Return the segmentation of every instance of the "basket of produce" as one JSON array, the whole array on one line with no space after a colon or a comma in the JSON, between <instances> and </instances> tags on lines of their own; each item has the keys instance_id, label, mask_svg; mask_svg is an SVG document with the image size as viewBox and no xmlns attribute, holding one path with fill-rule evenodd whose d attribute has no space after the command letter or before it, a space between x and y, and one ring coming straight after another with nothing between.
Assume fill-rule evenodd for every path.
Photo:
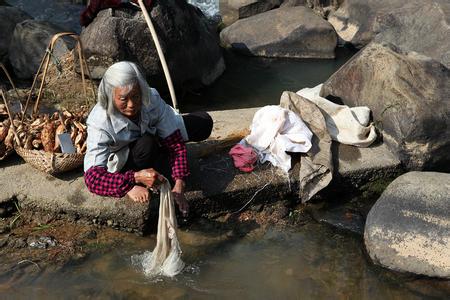
<instances>
[{"instance_id":1,"label":"basket of produce","mask_svg":"<svg viewBox=\"0 0 450 300\"><path fill-rule=\"evenodd\" d=\"M13 126L10 126L14 135L14 148L18 155L35 168L52 175L68 171L80 167L83 163L86 146L87 129L85 124L89 108L89 104L85 79L85 74L91 75L82 50L81 42L78 36L72 33L59 33L53 36L44 55L40 66L36 74L25 105L20 114L12 115L8 108L8 114ZM82 83L86 105L71 111L65 109L61 112L55 112L51 114L39 114L40 101L44 94L44 86L53 80L48 80L50 60L55 60L56 67L67 72L69 68L63 69L52 53L56 41L63 37L71 37L77 42L76 47L78 54L78 61L80 65ZM32 100L35 96L35 103L31 113L27 114ZM32 92L40 80L40 85L37 95ZM54 80L62 80L66 78L60 74ZM92 84L92 93L95 98L95 89ZM4 97L4 103L8 107L7 101ZM71 64L76 63L70 59Z\"/></svg>"},{"instance_id":2,"label":"basket of produce","mask_svg":"<svg viewBox=\"0 0 450 300\"><path fill-rule=\"evenodd\" d=\"M46 115L41 115L30 120L23 121L15 131L19 140L15 146L16 152L28 163L40 170L49 174L55 174L65 172L77 168L83 164L84 156L86 149L86 142L87 132L84 124L87 114L87 110L82 110L76 114L65 110L62 114L55 112L52 116Z\"/></svg>"}]
</instances>

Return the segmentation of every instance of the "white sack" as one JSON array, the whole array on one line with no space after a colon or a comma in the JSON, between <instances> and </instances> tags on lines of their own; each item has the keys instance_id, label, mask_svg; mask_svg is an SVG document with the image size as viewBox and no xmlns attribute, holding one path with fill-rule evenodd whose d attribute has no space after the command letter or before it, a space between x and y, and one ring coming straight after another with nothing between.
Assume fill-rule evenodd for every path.
<instances>
[{"instance_id":1,"label":"white sack","mask_svg":"<svg viewBox=\"0 0 450 300\"><path fill-rule=\"evenodd\" d=\"M305 88L298 91L297 94L316 104L321 110L325 118L328 131L332 139L341 143L361 147L367 147L375 141L376 137L375 127L371 124L369 126L370 114L370 109L367 107L355 107L351 108L345 105L339 105L319 96L322 85L321 84L313 88Z\"/></svg>"}]
</instances>

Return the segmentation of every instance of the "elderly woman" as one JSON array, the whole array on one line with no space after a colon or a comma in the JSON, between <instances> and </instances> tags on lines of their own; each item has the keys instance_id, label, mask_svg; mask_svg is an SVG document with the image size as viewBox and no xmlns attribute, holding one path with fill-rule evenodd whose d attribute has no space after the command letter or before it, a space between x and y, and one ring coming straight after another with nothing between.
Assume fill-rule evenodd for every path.
<instances>
[{"instance_id":1,"label":"elderly woman","mask_svg":"<svg viewBox=\"0 0 450 300\"><path fill-rule=\"evenodd\" d=\"M91 192L102 196L119 197L129 196L133 201L144 202L149 201L149 193L148 188L156 187L163 178L160 174L164 174L168 178L173 180L173 194L180 209L185 215L188 211L188 205L184 195L186 178L189 174L185 141L199 141L205 139L210 135L213 123L211 118L207 113L203 112L180 115L163 101L155 89L150 88L137 67L134 63L123 61L112 65L105 73L99 86L98 97L98 102L91 111L87 121L88 130L87 147L84 164L84 176L86 185Z\"/></svg>"}]
</instances>

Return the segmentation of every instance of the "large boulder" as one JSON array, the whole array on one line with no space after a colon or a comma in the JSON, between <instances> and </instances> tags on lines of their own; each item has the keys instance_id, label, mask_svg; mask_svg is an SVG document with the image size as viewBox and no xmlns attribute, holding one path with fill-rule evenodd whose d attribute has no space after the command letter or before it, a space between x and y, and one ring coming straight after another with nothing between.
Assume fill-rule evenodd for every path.
<instances>
[{"instance_id":1,"label":"large boulder","mask_svg":"<svg viewBox=\"0 0 450 300\"><path fill-rule=\"evenodd\" d=\"M410 172L399 177L388 186L369 213L366 221L364 238L367 251L374 262L391 269L399 271L446 278L450 278L450 174L430 172Z\"/></svg>"},{"instance_id":2,"label":"large boulder","mask_svg":"<svg viewBox=\"0 0 450 300\"><path fill-rule=\"evenodd\" d=\"M156 30L175 86L186 85L209 85L224 71L225 67L217 34L210 26L206 18L199 9L189 4L184 0L157 1L149 12ZM100 79L108 67L115 62L123 60L129 60L137 63L151 82L152 86L159 87L167 87L158 55L151 35L141 11L129 8L120 9L109 9L101 11L92 23L82 31L81 37L88 62L92 70L92 76L96 79Z\"/></svg>"},{"instance_id":3,"label":"large boulder","mask_svg":"<svg viewBox=\"0 0 450 300\"><path fill-rule=\"evenodd\" d=\"M413 12L417 13L415 19L411 19L410 25L414 25L415 21L419 23L431 17L426 13L421 15L422 10L426 12L430 7L436 7L435 15L428 21L436 21L432 18L440 18L439 14L439 10L447 11L446 15L448 19L448 7L450 4L449 0L433 0L429 1L415 0L408 1L400 0L345 0L339 8L329 16L328 21L332 24L341 40L353 44L355 47L360 48L368 44L381 29L379 24L384 22L389 16ZM422 32L427 29L429 36L425 38L432 38L445 39L447 36L438 36L438 32L434 32L432 27L424 27L416 34L420 37L419 32Z\"/></svg>"},{"instance_id":4,"label":"large boulder","mask_svg":"<svg viewBox=\"0 0 450 300\"><path fill-rule=\"evenodd\" d=\"M424 3L421 2L420 7L412 2L401 9L387 13L378 19L376 26L376 32L380 32L374 38L375 41L395 44L396 47L408 51L414 51L434 59L450 69L450 1L446 0L444 2L435 0Z\"/></svg>"},{"instance_id":5,"label":"large boulder","mask_svg":"<svg viewBox=\"0 0 450 300\"><path fill-rule=\"evenodd\" d=\"M372 111L375 123L382 132L384 141L408 169L419 170L420 169L450 171L450 70L440 62L412 51L405 51L389 43L379 43L373 42L357 54L327 80L322 87L321 95L339 97L348 106L368 106Z\"/></svg>"},{"instance_id":6,"label":"large boulder","mask_svg":"<svg viewBox=\"0 0 450 300\"><path fill-rule=\"evenodd\" d=\"M33 20L26 20L16 25L11 41L9 49L9 58L16 75L20 78L28 79L33 78L39 67L41 61L44 55L49 42L54 34L65 31L63 29L49 22ZM53 53L54 57L59 58L73 48L73 44L71 41L67 41L60 39L55 45Z\"/></svg>"},{"instance_id":7,"label":"large boulder","mask_svg":"<svg viewBox=\"0 0 450 300\"><path fill-rule=\"evenodd\" d=\"M28 19L32 19L29 15L19 9L14 7L4 6L0 6L0 29L1 27L0 34L0 62L6 63L8 59L8 51L10 43L16 24Z\"/></svg>"},{"instance_id":8,"label":"large boulder","mask_svg":"<svg viewBox=\"0 0 450 300\"><path fill-rule=\"evenodd\" d=\"M225 25L230 25L239 19L247 18L248 17L265 12L278 7L282 4L283 0L229 0L223 2L219 4L221 13L222 19ZM301 0L295 0L298 1L303 1Z\"/></svg>"},{"instance_id":9,"label":"large boulder","mask_svg":"<svg viewBox=\"0 0 450 300\"><path fill-rule=\"evenodd\" d=\"M309 58L334 58L337 39L335 32L331 25L316 14L310 8L299 6L297 7L288 7L276 9L244 19L240 20L223 30L220 35L222 45L250 55L270 57Z\"/></svg>"}]
</instances>

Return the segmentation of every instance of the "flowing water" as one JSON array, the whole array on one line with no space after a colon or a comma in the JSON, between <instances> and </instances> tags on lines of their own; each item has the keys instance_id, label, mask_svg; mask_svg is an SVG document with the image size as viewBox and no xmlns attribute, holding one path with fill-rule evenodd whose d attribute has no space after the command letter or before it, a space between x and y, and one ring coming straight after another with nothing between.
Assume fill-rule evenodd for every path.
<instances>
[{"instance_id":1,"label":"flowing water","mask_svg":"<svg viewBox=\"0 0 450 300\"><path fill-rule=\"evenodd\" d=\"M2 296L9 299L181 299L422 299L423 295L406 288L401 280L392 279L388 272L374 266L365 257L361 240L337 233L323 225L312 223L293 231L289 230L282 231L272 230L241 238L233 237L209 228L205 231L180 231L180 238L183 251L183 259L187 264L185 271L174 278L148 279L132 265L130 257L152 248L155 243L154 237L141 238L130 235L129 239L123 241L123 246L112 249L105 254L92 255L83 263L69 266L57 272L47 271L36 277L25 275ZM0 276L0 284L8 279Z\"/></svg>"}]
</instances>

